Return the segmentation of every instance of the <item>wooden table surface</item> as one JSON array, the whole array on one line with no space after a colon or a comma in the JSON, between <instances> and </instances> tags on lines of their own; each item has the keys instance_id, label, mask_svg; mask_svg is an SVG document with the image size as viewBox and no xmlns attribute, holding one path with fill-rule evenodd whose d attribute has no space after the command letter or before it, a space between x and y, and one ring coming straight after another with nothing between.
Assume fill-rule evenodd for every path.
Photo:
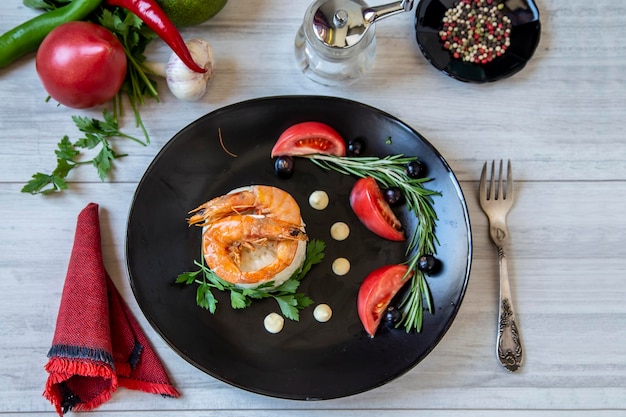
<instances>
[{"instance_id":1,"label":"wooden table surface","mask_svg":"<svg viewBox=\"0 0 626 417\"><path fill-rule=\"evenodd\" d=\"M419 52L413 33L414 13L406 13L377 24L378 53L372 71L353 87L330 88L313 83L300 73L293 56L293 40L309 1L248 0L230 2L217 17L200 26L183 30L184 37L202 36L214 45L218 67L208 93L200 102L186 103L173 98L162 81L159 85L161 103L150 102L140 109L153 143L144 148L130 142L120 144L119 151L130 155L117 163L112 179L101 182L93 169L81 168L71 174L70 191L44 197L19 192L35 171L50 171L54 166L54 148L63 134L78 138L71 115L99 117L104 107L77 111L45 101L47 95L36 74L33 54L0 71L0 280L0 415L53 415L53 407L41 396L47 375L43 368L50 347L78 213L89 201L101 204L104 259L107 269L161 357L182 397L175 400L120 388L107 403L88 415L133 416L231 416L235 417L320 416L556 416L561 415L626 416L626 138L624 126L626 103L626 49L622 38L626 24L626 4L607 0L539 0L543 34L535 55L523 71L508 79L485 85L461 83L435 70ZM125 265L126 220L136 185L155 155L175 133L207 112L244 100L275 95L328 95L356 100L393 114L423 134L444 156L459 179L468 204L472 227L474 252L469 287L456 319L445 337L425 359L402 377L372 391L340 399L317 402L281 400L250 393L220 382L181 359L150 327L133 297ZM511 158L518 186L517 201L509 217L512 238L509 262L513 294L526 355L522 370L512 375L499 366L494 355L498 292L497 255L487 233L487 221L477 201L478 179L484 160ZM35 15L18 0L0 1L0 33ZM170 51L157 40L149 50L150 59L165 59ZM123 128L136 133L130 111L122 119Z\"/></svg>"}]
</instances>

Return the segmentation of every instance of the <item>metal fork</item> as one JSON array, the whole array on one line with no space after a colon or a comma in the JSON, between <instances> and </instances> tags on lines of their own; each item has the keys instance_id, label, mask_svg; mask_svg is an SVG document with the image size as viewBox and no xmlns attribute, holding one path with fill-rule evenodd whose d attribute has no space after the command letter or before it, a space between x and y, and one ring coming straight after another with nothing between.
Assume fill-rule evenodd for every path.
<instances>
[{"instance_id":1,"label":"metal fork","mask_svg":"<svg viewBox=\"0 0 626 417\"><path fill-rule=\"evenodd\" d=\"M491 164L491 176L488 184L487 172L488 162L484 164L481 176L479 190L479 201L489 220L490 235L498 251L500 284L499 311L496 353L501 364L511 372L517 371L521 365L523 357L523 353L520 335L517 327L515 313L511 299L511 293L508 274L506 249L508 241L508 231L506 221L506 217L513 204L514 198L514 187L510 160L508 161L507 168L506 182L503 181L503 161L500 159L498 179L495 178L495 160Z\"/></svg>"}]
</instances>

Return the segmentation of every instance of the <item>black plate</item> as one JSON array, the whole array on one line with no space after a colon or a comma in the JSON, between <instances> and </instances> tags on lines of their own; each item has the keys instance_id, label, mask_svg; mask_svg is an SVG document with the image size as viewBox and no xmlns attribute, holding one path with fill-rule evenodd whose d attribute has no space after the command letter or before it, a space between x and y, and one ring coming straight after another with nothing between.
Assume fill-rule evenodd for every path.
<instances>
[{"instance_id":1,"label":"black plate","mask_svg":"<svg viewBox=\"0 0 626 417\"><path fill-rule=\"evenodd\" d=\"M503 55L484 65L465 62L452 58L448 50L444 49L443 44L439 36L442 25L442 19L447 9L454 7L458 0L421 0L418 4L416 11L415 25L417 42L423 54L433 66L452 77L462 81L478 83L490 82L509 77L521 70L532 56L539 42L541 29L538 10L533 0L503 0L504 7L503 12L512 20L511 45Z\"/></svg>"},{"instance_id":2,"label":"black plate","mask_svg":"<svg viewBox=\"0 0 626 417\"><path fill-rule=\"evenodd\" d=\"M186 127L165 145L150 166L138 186L130 212L127 233L127 264L133 291L140 307L155 330L185 359L207 373L234 386L265 395L290 399L329 399L358 393L381 385L408 371L431 351L449 328L458 310L467 285L471 259L471 234L466 204L454 175L440 154L418 133L390 115L357 102L327 97L295 97L258 98L211 112ZM365 229L350 210L348 197L354 178L324 171L305 160L296 160L296 174L289 180L279 179L274 173L269 151L281 132L291 124L308 120L317 120L334 126L345 138L366 137L369 154L381 155L400 153L420 156L434 180L427 185L443 194L434 201L439 219L436 232L440 242L437 253L444 265L443 272L429 280L436 312L426 316L422 334L382 328L374 339L368 337L360 324L356 310L356 297L361 280L375 267L404 261L405 242L386 242ZM263 319L270 311L280 311L273 300L262 300L243 310L231 310L227 295L219 293L218 311L213 315L195 305L195 288L172 284L179 273L196 269L192 262L200 256L200 228L186 226L187 212L204 201L250 183L277 186L291 193L299 203L309 236L327 242L326 261L316 266L304 280L300 288L318 303L328 303L333 309L333 317L328 323L317 323L312 316L312 308L302 310L300 322L286 321L283 332L273 335L264 330ZM332 203L322 213L309 207L308 196L316 189L327 190ZM351 236L345 242L334 242L329 235L330 224L341 219L351 226ZM348 257L353 265L350 273L342 277L334 276L329 265L338 256ZM238 155L235 159L226 153L219 143L218 128L222 132L225 148ZM415 224L415 218L400 212L409 226Z\"/></svg>"}]
</instances>

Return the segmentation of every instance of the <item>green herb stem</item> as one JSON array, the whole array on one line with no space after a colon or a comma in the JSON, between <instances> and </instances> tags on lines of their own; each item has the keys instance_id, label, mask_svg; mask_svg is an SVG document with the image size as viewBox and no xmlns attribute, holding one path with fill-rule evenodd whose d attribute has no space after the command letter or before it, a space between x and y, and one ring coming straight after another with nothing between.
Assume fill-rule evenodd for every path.
<instances>
[{"instance_id":1,"label":"green herb stem","mask_svg":"<svg viewBox=\"0 0 626 417\"><path fill-rule=\"evenodd\" d=\"M128 61L130 62L134 70L135 79L132 84L136 87L132 94L139 100L140 104L144 104L144 93L139 87L138 89L139 84L138 80L142 81L149 95L157 101L159 96L158 92L155 87L152 80L148 76L145 68L139 63L137 61L129 50L128 48L124 48L127 56Z\"/></svg>"},{"instance_id":2,"label":"green herb stem","mask_svg":"<svg viewBox=\"0 0 626 417\"><path fill-rule=\"evenodd\" d=\"M122 44L129 64L127 68L126 79L116 99L120 115L122 110L122 102L121 97L122 93L126 93L135 118L135 123L142 131L147 143L150 143L150 138L140 115L139 106L145 103L144 97L149 96L159 103L159 97L155 82L150 78L146 69L142 64L145 60L144 52L150 41L156 36L152 31L148 30L141 20L134 14L118 7L112 11L103 8L98 22L115 34Z\"/></svg>"}]
</instances>

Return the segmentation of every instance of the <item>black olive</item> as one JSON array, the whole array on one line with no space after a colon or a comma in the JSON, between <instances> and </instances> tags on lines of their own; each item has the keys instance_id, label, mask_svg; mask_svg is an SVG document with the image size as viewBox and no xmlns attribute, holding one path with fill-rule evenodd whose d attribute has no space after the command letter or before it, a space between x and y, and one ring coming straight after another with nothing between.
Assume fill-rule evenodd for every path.
<instances>
[{"instance_id":1,"label":"black olive","mask_svg":"<svg viewBox=\"0 0 626 417\"><path fill-rule=\"evenodd\" d=\"M391 325L394 326L400 322L402 318L402 313L400 310L393 306L388 306L384 314L384 321L387 325Z\"/></svg>"},{"instance_id":2,"label":"black olive","mask_svg":"<svg viewBox=\"0 0 626 417\"><path fill-rule=\"evenodd\" d=\"M402 191L397 187L391 187L384 190L384 197L387 202L390 206L397 206L403 204L405 200Z\"/></svg>"},{"instance_id":3,"label":"black olive","mask_svg":"<svg viewBox=\"0 0 626 417\"><path fill-rule=\"evenodd\" d=\"M416 160L409 162L406 167L406 174L411 178L420 178L424 176L425 174L425 166L420 162Z\"/></svg>"},{"instance_id":4,"label":"black olive","mask_svg":"<svg viewBox=\"0 0 626 417\"><path fill-rule=\"evenodd\" d=\"M439 260L430 254L423 254L418 260L417 266L419 270L427 274L434 274L439 272L441 266Z\"/></svg>"},{"instance_id":5,"label":"black olive","mask_svg":"<svg viewBox=\"0 0 626 417\"><path fill-rule=\"evenodd\" d=\"M359 138L357 138L350 140L347 144L347 155L350 156L362 156L365 149L365 143L363 139Z\"/></svg>"},{"instance_id":6,"label":"black olive","mask_svg":"<svg viewBox=\"0 0 626 417\"><path fill-rule=\"evenodd\" d=\"M283 156L278 156L275 160L274 166L276 175L282 178L287 179L291 177L294 173L295 169L295 160L292 156L286 155L281 155Z\"/></svg>"}]
</instances>

